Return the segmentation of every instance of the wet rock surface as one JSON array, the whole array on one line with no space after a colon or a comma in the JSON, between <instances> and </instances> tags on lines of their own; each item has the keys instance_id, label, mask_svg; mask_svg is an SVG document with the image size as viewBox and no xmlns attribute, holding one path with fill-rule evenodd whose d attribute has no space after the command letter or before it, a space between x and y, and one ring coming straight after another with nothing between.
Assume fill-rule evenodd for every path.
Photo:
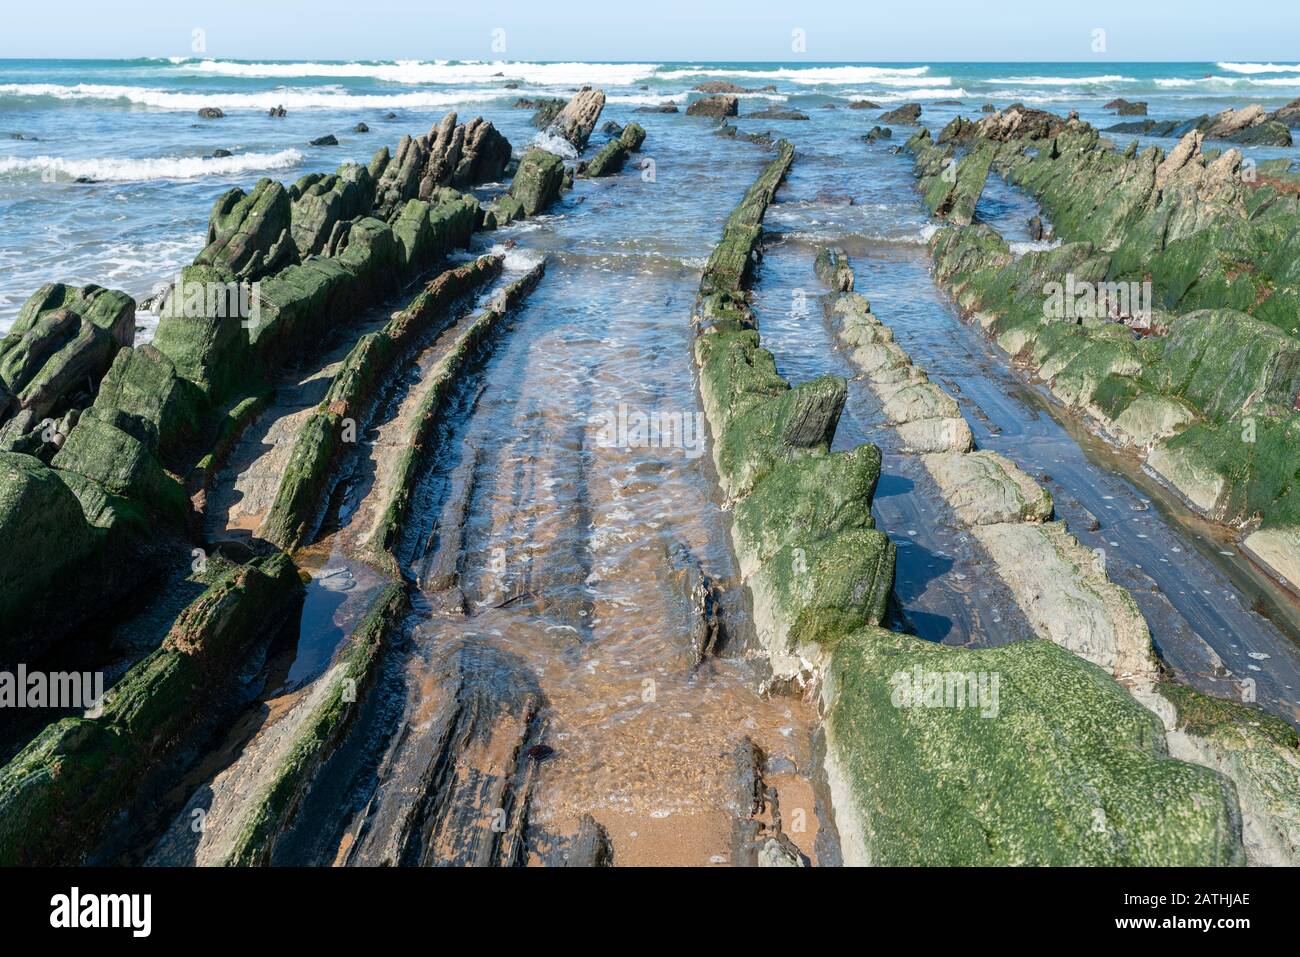
<instances>
[{"instance_id":1,"label":"wet rock surface","mask_svg":"<svg viewBox=\"0 0 1300 957\"><path fill-rule=\"evenodd\" d=\"M1204 641L1149 609L1197 607L1161 569L1137 575L1118 518L1062 464L998 438L1010 396L983 382L915 362L914 312L887 291L882 323L855 288L912 253L862 238L873 205L859 184L805 180L789 141L653 116L651 149L691 176L691 197L653 192L654 177L616 176L647 139L643 126L601 122L604 92L583 87L568 101L533 103L543 134L519 158L489 121L448 116L369 161L219 196L200 255L160 300L155 340L137 343L135 302L100 286L42 286L0 346L0 569L1 665L34 655L104 661L112 687L102 714L0 725L0 860L9 863L607 866L624 863L837 864L1294 864L1297 845L1295 734L1285 722L1186 686L1222 691L1245 652L1213 635L1241 618L1192 618ZM851 139L861 154L915 165L936 277L980 330L1041 380L1043 394L1085 417L1213 519L1235 525L1252 560L1294 580L1297 523L1289 488L1300 368L1290 317L1295 199L1277 162L1250 181L1240 151L1206 152L1207 137L1264 143L1291 115L1229 110L1188 131L1175 149L1114 150L1080 120L1017 106L914 135L901 155ZM1133 299L1070 322L1050 320L1036 291L1062 272L1095 284L1149 278L1160 290L1154 315ZM650 244L640 232L593 239L592 218L627 204L653 236L662 203L707 210L716 245ZM697 386L704 419L673 409L677 444L646 446L627 418L692 395ZM185 281L253 297L254 317L186 298ZM1002 177L1039 199L1041 214L1012 204L1019 235L1002 237ZM715 83L686 112L733 117L741 87ZM694 128L701 157L658 140L659 123ZM1290 661L1281 653L1261 685L1274 712ZM821 316L799 301L817 279L829 290ZM931 606L917 595L966 590L969 600ZM1246 628L1236 640L1265 662L1259 637ZM68 596L47 584L71 576L85 583ZM892 121L915 126L921 107L909 103ZM749 115L808 120L776 108Z\"/></svg>"}]
</instances>

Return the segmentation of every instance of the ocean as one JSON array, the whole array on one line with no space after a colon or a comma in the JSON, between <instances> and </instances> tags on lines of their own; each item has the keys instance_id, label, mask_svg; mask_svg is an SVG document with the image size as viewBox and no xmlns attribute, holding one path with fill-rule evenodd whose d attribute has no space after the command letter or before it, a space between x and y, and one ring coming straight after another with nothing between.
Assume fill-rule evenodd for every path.
<instances>
[{"instance_id":1,"label":"ocean","mask_svg":"<svg viewBox=\"0 0 1300 957\"><path fill-rule=\"evenodd\" d=\"M518 97L565 96L584 84L600 85L609 96L604 118L626 124L637 109L672 102L684 108L695 84L715 79L776 92L743 94L739 125L861 150L857 137L875 124L876 110L823 109L866 98L886 109L907 101L923 104L922 123L936 130L960 112L973 116L984 102L1001 107L1016 101L1062 112L1072 109L1099 127L1118 121L1101 107L1114 97L1148 101L1152 119L1185 118L1257 101L1271 109L1300 96L1300 65L1271 63L769 63L558 63L438 61L266 62L163 58L124 60L0 60L0 333L9 328L23 301L44 281L95 282L144 297L201 249L211 202L224 190L270 176L289 182L308 172L330 170L345 160L366 161L378 147L430 128L448 111L486 116L522 151L539 136L529 124L530 111L511 106ZM863 228L876 237L923 242L925 225L911 210L880 209ZM682 115L638 114L652 142L697 136L708 121ZM743 115L768 103L809 113L810 122L746 120ZM307 142L330 132L340 140L337 147L310 147ZM197 115L203 107L218 107L226 118L210 121ZM1290 154L1292 150L1252 149L1260 158ZM269 108L285 107L285 118L268 118ZM140 339L149 338L149 318L143 315ZM371 131L353 132L362 121Z\"/></svg>"}]
</instances>

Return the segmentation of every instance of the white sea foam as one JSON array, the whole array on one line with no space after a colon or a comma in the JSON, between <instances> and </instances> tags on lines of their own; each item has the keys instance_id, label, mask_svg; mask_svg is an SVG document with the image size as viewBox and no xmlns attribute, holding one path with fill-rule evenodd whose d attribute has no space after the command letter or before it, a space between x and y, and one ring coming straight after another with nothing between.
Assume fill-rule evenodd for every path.
<instances>
[{"instance_id":1,"label":"white sea foam","mask_svg":"<svg viewBox=\"0 0 1300 957\"><path fill-rule=\"evenodd\" d=\"M1255 63L1241 63L1219 62L1215 65L1220 69L1230 72L1246 74L1273 73L1300 73L1300 65L1293 64Z\"/></svg>"},{"instance_id":2,"label":"white sea foam","mask_svg":"<svg viewBox=\"0 0 1300 957\"><path fill-rule=\"evenodd\" d=\"M534 136L533 145L566 159L575 159L579 156L574 146L565 139L547 131L541 131Z\"/></svg>"},{"instance_id":3,"label":"white sea foam","mask_svg":"<svg viewBox=\"0 0 1300 957\"><path fill-rule=\"evenodd\" d=\"M543 261L546 257L542 253L525 247L517 246L507 248L502 244L494 244L489 250L490 255L503 255L503 269L508 272L527 272Z\"/></svg>"},{"instance_id":4,"label":"white sea foam","mask_svg":"<svg viewBox=\"0 0 1300 957\"><path fill-rule=\"evenodd\" d=\"M33 157L0 157L0 175L18 173L52 174L58 181L83 177L98 181L142 181L195 178L214 175L231 175L257 170L289 169L302 161L305 155L294 148L271 153L250 153L215 158L174 156L150 158L102 158L70 159L45 155Z\"/></svg>"},{"instance_id":5,"label":"white sea foam","mask_svg":"<svg viewBox=\"0 0 1300 957\"><path fill-rule=\"evenodd\" d=\"M492 83L514 80L541 85L628 85L650 78L659 64L567 63L496 62L476 61L463 62L414 60L340 63L318 62L276 63L257 62L249 63L218 60L205 60L183 65L183 71L223 76L275 78L332 77L372 78L388 82L419 84L459 84Z\"/></svg>"},{"instance_id":6,"label":"white sea foam","mask_svg":"<svg viewBox=\"0 0 1300 957\"><path fill-rule=\"evenodd\" d=\"M683 104L688 100L686 93L671 95L657 95L644 93L642 94L616 94L607 96L607 103L617 103L635 105L661 105L670 103ZM785 100L784 96L771 95L771 98Z\"/></svg>"},{"instance_id":7,"label":"white sea foam","mask_svg":"<svg viewBox=\"0 0 1300 957\"><path fill-rule=\"evenodd\" d=\"M1031 86L1066 86L1123 83L1136 83L1140 81L1135 78L1121 75L1099 75L1095 76L1073 77L1033 76L1025 77L991 78L986 83L1008 85L1021 84Z\"/></svg>"},{"instance_id":8,"label":"white sea foam","mask_svg":"<svg viewBox=\"0 0 1300 957\"><path fill-rule=\"evenodd\" d=\"M417 92L382 95L349 94L334 87L304 88L281 88L255 93L185 93L142 87L93 84L62 85L56 84L0 84L0 96L45 96L66 100L82 100L123 101L162 109L191 111L206 107L264 110L282 105L288 109L309 109L313 108L386 110L404 108L412 109L446 107L516 94L503 88L495 91L471 90L456 92Z\"/></svg>"},{"instance_id":9,"label":"white sea foam","mask_svg":"<svg viewBox=\"0 0 1300 957\"><path fill-rule=\"evenodd\" d=\"M1163 89L1198 88L1208 91L1225 90L1238 90L1243 88L1300 87L1300 76L1267 77L1229 76L1214 75L1197 79L1181 78L1158 78L1153 81L1156 86Z\"/></svg>"},{"instance_id":10,"label":"white sea foam","mask_svg":"<svg viewBox=\"0 0 1300 957\"><path fill-rule=\"evenodd\" d=\"M1018 258L1029 252L1045 251L1057 248L1061 245L1061 240L1052 240L1024 241L1015 241L1008 243L1009 251Z\"/></svg>"},{"instance_id":11,"label":"white sea foam","mask_svg":"<svg viewBox=\"0 0 1300 957\"><path fill-rule=\"evenodd\" d=\"M680 79L700 77L740 77L750 79L783 80L806 84L837 84L868 83L886 85L914 83L921 77L926 83L947 84L950 78L928 76L929 67L897 68L852 66L840 67L775 68L766 70L694 68L664 71L655 75L657 79Z\"/></svg>"},{"instance_id":12,"label":"white sea foam","mask_svg":"<svg viewBox=\"0 0 1300 957\"><path fill-rule=\"evenodd\" d=\"M941 88L924 88L868 94L872 99L884 102L890 102L935 99L956 99L970 96L963 88Z\"/></svg>"}]
</instances>

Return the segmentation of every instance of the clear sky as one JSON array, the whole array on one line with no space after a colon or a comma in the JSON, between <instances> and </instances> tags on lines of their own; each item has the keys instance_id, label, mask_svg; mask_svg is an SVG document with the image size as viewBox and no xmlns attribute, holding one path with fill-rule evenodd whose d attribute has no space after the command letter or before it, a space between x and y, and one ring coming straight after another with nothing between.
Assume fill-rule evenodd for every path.
<instances>
[{"instance_id":1,"label":"clear sky","mask_svg":"<svg viewBox=\"0 0 1300 957\"><path fill-rule=\"evenodd\" d=\"M934 61L951 60L1035 61L1042 60L1291 60L1300 59L1300 0L1182 0L1035 0L980 3L975 0L829 0L608 0L587 4L551 0L457 1L385 0L5 0L0 11L0 58L191 56L194 30L203 30L207 56L241 59L471 59L637 61L686 60ZM806 50L792 51L792 32L804 30ZM1093 51L1095 29L1105 30L1105 52Z\"/></svg>"}]
</instances>

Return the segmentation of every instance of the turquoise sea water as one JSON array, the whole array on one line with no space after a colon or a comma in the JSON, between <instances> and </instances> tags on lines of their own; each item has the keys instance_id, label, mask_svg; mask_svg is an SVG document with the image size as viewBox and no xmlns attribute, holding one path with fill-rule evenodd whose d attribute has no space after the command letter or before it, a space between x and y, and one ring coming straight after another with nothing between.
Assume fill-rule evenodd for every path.
<instances>
[{"instance_id":1,"label":"turquoise sea water","mask_svg":"<svg viewBox=\"0 0 1300 957\"><path fill-rule=\"evenodd\" d=\"M1016 101L1058 111L1078 110L1082 118L1103 127L1117 121L1102 105L1116 96L1147 101L1153 119L1184 118L1256 101L1272 109L1300 96L1300 65L1274 63L894 63L888 64L756 63L282 62L139 59L135 60L0 60L0 332L9 327L21 303L44 281L97 282L143 296L198 252L213 199L232 185L249 185L262 175L291 181L306 172L331 169L344 160L366 161L380 145L394 146L402 134L424 132L449 110L492 119L521 153L537 135L528 123L529 112L511 107L519 96L565 96L583 84L600 85L610 97L604 117L625 124L638 108L673 102L684 108L696 84L712 79L776 91L743 95L739 126L854 148L881 111L823 108L866 98L886 109L911 100L923 104L922 122L937 129L958 113L975 114L986 101L1001 107ZM708 121L682 115L639 115L656 137L680 144L707 131ZM863 228L886 237L921 242L923 223L882 210ZM743 114L770 104L805 111L810 122L745 121ZM307 142L328 132L339 138L338 148L312 148ZM227 117L205 121L196 114L202 107L219 107ZM1257 156L1290 155L1292 150L1256 149ZM269 119L267 109L283 105L289 115ZM370 126L369 134L352 132L358 121ZM213 159L218 147L233 155ZM626 228L614 218L605 228Z\"/></svg>"}]
</instances>

